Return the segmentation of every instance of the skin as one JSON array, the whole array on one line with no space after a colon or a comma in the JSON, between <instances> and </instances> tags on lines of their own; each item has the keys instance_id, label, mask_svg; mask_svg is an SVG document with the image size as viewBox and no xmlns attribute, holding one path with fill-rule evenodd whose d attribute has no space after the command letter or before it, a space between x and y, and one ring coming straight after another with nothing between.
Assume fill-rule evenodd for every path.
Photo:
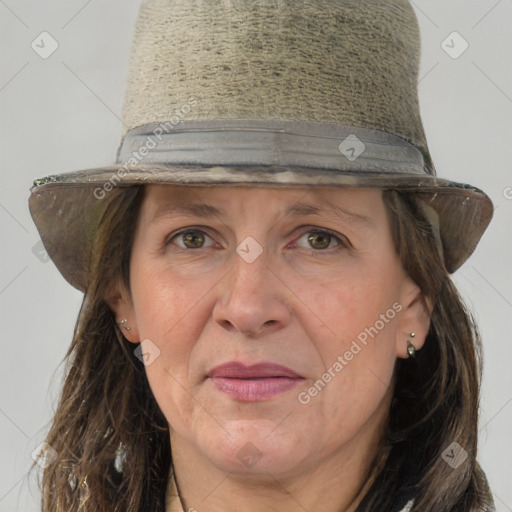
<instances>
[{"instance_id":1,"label":"skin","mask_svg":"<svg viewBox=\"0 0 512 512\"><path fill-rule=\"evenodd\" d=\"M108 300L119 322L127 318L126 338L135 343L158 348L159 354L145 366L151 389L169 424L176 479L186 508L201 511L354 511L369 485L369 474L382 437L391 404L395 358L406 358L409 333L414 332L414 346L421 349L428 331L431 306L404 271L394 247L382 195L380 190L316 188L202 187L147 185L136 229L130 269L130 293L118 283ZM234 360L247 364L268 361L287 366L303 377L294 388L264 401L250 402L236 400L217 389L207 375L214 366ZM368 218L367 224L329 210L311 215L281 214L285 207L301 201L323 207L330 204ZM154 216L168 205L210 204L225 210L225 215L206 218L169 212ZM399 310L369 339L349 361L344 356L358 336L394 307ZM250 264L236 252L237 246L251 235L264 251ZM331 379L315 396L307 392L331 368ZM194 226L200 241L191 242L174 233ZM330 230L339 238L324 234L312 242L307 237L320 228ZM251 464L243 463L237 455L248 453L254 457ZM345 363L341 371L332 370L340 355Z\"/></svg>"}]
</instances>

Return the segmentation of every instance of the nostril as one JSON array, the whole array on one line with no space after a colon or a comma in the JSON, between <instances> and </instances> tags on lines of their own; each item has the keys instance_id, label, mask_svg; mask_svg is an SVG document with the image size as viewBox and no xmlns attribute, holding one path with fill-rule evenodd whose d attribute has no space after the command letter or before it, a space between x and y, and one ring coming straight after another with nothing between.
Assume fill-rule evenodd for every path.
<instances>
[{"instance_id":1,"label":"nostril","mask_svg":"<svg viewBox=\"0 0 512 512\"><path fill-rule=\"evenodd\" d=\"M236 327L228 320L223 320L221 323L222 327L223 327L228 330L232 330Z\"/></svg>"}]
</instances>

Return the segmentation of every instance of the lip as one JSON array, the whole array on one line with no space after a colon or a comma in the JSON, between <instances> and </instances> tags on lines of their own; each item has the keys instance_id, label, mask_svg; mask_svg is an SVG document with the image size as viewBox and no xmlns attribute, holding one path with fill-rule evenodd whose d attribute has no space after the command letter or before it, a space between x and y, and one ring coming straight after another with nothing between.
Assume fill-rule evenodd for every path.
<instances>
[{"instance_id":1,"label":"lip","mask_svg":"<svg viewBox=\"0 0 512 512\"><path fill-rule=\"evenodd\" d=\"M247 366L235 361L216 366L207 374L212 382L220 391L237 400L251 402L266 400L291 389L304 379L304 378L291 369L284 366L268 362L263 362Z\"/></svg>"},{"instance_id":2,"label":"lip","mask_svg":"<svg viewBox=\"0 0 512 512\"><path fill-rule=\"evenodd\" d=\"M289 368L284 366L269 362L263 362L247 366L237 361L232 361L220 365L213 368L208 374L209 378L217 377L239 379L274 377L302 378L301 376Z\"/></svg>"}]
</instances>

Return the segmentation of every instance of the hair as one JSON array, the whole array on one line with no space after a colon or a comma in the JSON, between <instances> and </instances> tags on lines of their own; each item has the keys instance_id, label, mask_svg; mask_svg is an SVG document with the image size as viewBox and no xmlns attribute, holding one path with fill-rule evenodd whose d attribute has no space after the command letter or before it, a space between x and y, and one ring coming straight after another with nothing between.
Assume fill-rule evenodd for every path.
<instances>
[{"instance_id":1,"label":"hair","mask_svg":"<svg viewBox=\"0 0 512 512\"><path fill-rule=\"evenodd\" d=\"M92 251L88 285L78 317L72 342L64 358L66 366L61 396L46 439L57 453L56 459L42 472L42 512L165 512L165 493L172 465L168 424L150 389L143 364L134 354L134 345L124 338L104 297L114 282L121 282L130 290L129 277L130 255L144 187L129 187L114 195L97 230ZM481 344L477 328L444 266L430 225L423 215L418 198L412 193L384 190L383 195L396 249L405 270L433 305L430 328L424 346L414 359L396 360L395 387L383 444L377 457L381 463L372 485L359 505L356 512L390 511L400 497L414 496L414 510L425 512L464 512L483 509L492 502L485 477L476 460L480 379L482 370ZM442 451L456 441L468 454L467 460L455 469L445 462Z\"/></svg>"}]
</instances>

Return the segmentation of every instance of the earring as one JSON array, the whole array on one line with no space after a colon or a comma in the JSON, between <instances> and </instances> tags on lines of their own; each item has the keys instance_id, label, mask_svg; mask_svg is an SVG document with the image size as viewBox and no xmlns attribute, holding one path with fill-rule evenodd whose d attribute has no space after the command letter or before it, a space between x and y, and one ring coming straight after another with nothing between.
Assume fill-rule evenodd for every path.
<instances>
[{"instance_id":1,"label":"earring","mask_svg":"<svg viewBox=\"0 0 512 512\"><path fill-rule=\"evenodd\" d=\"M410 358L415 358L416 356L416 350L415 346L411 343L411 340L407 340L407 351ZM411 334L410 332L410 337L413 338L415 337L415 333L413 331Z\"/></svg>"},{"instance_id":2,"label":"earring","mask_svg":"<svg viewBox=\"0 0 512 512\"><path fill-rule=\"evenodd\" d=\"M127 331L130 331L130 327L128 326L124 326L124 325L127 321L127 319L123 319L122 321L117 324L118 325Z\"/></svg>"},{"instance_id":3,"label":"earring","mask_svg":"<svg viewBox=\"0 0 512 512\"><path fill-rule=\"evenodd\" d=\"M127 452L126 448L122 442L120 442L115 454L114 466L115 468L118 473L122 473L123 471L127 456Z\"/></svg>"}]
</instances>

